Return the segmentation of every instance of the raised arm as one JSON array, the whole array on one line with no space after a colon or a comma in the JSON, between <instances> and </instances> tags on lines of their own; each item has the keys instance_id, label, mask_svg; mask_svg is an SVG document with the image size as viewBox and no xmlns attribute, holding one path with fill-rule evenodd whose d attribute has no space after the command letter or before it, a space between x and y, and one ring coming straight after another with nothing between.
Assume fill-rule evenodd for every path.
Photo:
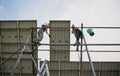
<instances>
[{"instance_id":1,"label":"raised arm","mask_svg":"<svg viewBox=\"0 0 120 76\"><path fill-rule=\"evenodd\" d=\"M46 31L47 34L50 38L50 34L48 32L48 28L50 28L50 25L49 24L45 25L47 26L45 31Z\"/></svg>"}]
</instances>

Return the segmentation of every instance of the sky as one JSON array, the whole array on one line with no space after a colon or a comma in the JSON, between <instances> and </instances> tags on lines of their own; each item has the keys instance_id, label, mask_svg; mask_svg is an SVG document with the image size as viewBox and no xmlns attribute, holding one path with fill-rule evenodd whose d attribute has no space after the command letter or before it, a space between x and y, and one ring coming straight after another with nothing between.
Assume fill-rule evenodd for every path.
<instances>
[{"instance_id":1,"label":"sky","mask_svg":"<svg viewBox=\"0 0 120 76\"><path fill-rule=\"evenodd\" d=\"M45 23L49 23L49 20L71 20L71 25L74 24L78 27L83 23L84 26L90 26L100 27L104 26L109 27L120 27L120 0L0 0L0 20L37 20L37 24L39 28L41 24ZM110 30L102 29L93 29L95 33L95 36L91 37L86 33L86 29L85 32L85 34L87 42L88 43L120 43L120 35L119 37L120 30L114 30L116 29ZM120 61L120 57L119 55L120 53L92 53L91 56L92 60L95 61L107 61L105 60L112 61ZM120 47L116 46L117 47L89 47L90 49L94 50L98 49L96 50L119 50L120 48ZM49 53L47 52L41 52L42 59L48 58L49 60ZM71 57L74 61L79 56L75 54L77 53L73 53L72 52ZM74 43L75 40L73 35L71 35L71 43ZM49 42L47 37L46 34L45 35L46 38L43 39L43 43L45 41ZM47 54L47 57L44 55ZM86 55L85 58L84 60L86 60ZM110 56L112 55L113 57Z\"/></svg>"}]
</instances>

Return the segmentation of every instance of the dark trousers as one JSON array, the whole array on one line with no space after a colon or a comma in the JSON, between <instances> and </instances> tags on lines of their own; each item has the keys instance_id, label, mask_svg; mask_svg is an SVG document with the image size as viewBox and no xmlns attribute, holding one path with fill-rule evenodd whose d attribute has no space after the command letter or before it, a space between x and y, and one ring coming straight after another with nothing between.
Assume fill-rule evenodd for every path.
<instances>
[{"instance_id":1,"label":"dark trousers","mask_svg":"<svg viewBox=\"0 0 120 76\"><path fill-rule=\"evenodd\" d=\"M78 29L76 29L75 32L75 36L77 41L79 41L79 38L83 37L82 36L82 31Z\"/></svg>"}]
</instances>

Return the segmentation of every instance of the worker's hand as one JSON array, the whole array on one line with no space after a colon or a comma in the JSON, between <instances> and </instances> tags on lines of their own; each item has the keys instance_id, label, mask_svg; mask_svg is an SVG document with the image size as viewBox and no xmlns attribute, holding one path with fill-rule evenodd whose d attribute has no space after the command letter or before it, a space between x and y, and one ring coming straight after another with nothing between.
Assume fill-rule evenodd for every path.
<instances>
[{"instance_id":1,"label":"worker's hand","mask_svg":"<svg viewBox=\"0 0 120 76\"><path fill-rule=\"evenodd\" d=\"M50 28L50 23L48 23L47 26L47 28Z\"/></svg>"},{"instance_id":2,"label":"worker's hand","mask_svg":"<svg viewBox=\"0 0 120 76\"><path fill-rule=\"evenodd\" d=\"M73 33L73 29L71 32Z\"/></svg>"}]
</instances>

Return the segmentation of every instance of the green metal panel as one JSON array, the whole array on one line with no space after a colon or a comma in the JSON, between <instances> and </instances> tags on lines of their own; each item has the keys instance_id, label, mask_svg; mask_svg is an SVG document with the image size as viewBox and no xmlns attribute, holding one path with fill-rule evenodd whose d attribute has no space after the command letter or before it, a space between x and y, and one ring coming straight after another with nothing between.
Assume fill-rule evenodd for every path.
<instances>
[{"instance_id":1,"label":"green metal panel","mask_svg":"<svg viewBox=\"0 0 120 76\"><path fill-rule=\"evenodd\" d=\"M17 42L18 41L17 34L18 34L16 30L17 29L13 29L7 28L9 29L1 29L1 35L3 44L5 42L9 43L13 42ZM2 24L2 26L3 26L3 25Z\"/></svg>"},{"instance_id":2,"label":"green metal panel","mask_svg":"<svg viewBox=\"0 0 120 76\"><path fill-rule=\"evenodd\" d=\"M31 59L21 59L21 60L16 69L14 72L16 73L20 73L18 74L23 73L21 74L28 73L32 73L33 71L33 67L31 67L32 63ZM13 69L13 67L15 64L16 59L10 59L10 62L9 60L6 64L5 62L3 69L4 67L4 73L11 73Z\"/></svg>"},{"instance_id":3,"label":"green metal panel","mask_svg":"<svg viewBox=\"0 0 120 76\"><path fill-rule=\"evenodd\" d=\"M118 74L120 70L119 71L120 66L120 62L115 62L117 63L113 62L106 62L99 64L101 65L100 70L104 71L100 73L102 74L100 75L105 76L109 76L107 75L112 76L118 76Z\"/></svg>"},{"instance_id":4,"label":"green metal panel","mask_svg":"<svg viewBox=\"0 0 120 76\"><path fill-rule=\"evenodd\" d=\"M27 28L36 27L37 23L36 20L23 20L25 21L22 20L20 21L19 22L19 27L22 28Z\"/></svg>"},{"instance_id":5,"label":"green metal panel","mask_svg":"<svg viewBox=\"0 0 120 76\"><path fill-rule=\"evenodd\" d=\"M21 47L21 46L27 39L30 34L31 27L32 27L36 28L37 26L37 21L35 20L18 20L20 21L16 20L8 20L4 21L0 21L0 39L1 37L0 42L0 51L1 53L2 51L2 56L0 52L1 57L1 62L5 60L7 58L11 56L13 52L14 52ZM17 66L17 68L16 68L14 76L33 76L33 67L32 60L30 58L30 54L23 54L22 58L20 62ZM18 57L18 54L15 55L8 61L1 66L2 68L2 72L1 76L10 76L10 72L11 73L16 62ZM34 35L33 36L33 40L36 40L37 38L37 31L35 28L33 31ZM35 57L36 59L37 57L37 52L33 54ZM32 45L29 45L29 46L31 50L32 51L33 51L32 49ZM33 46L34 49L37 46ZM31 42L31 37L30 40Z\"/></svg>"},{"instance_id":6,"label":"green metal panel","mask_svg":"<svg viewBox=\"0 0 120 76\"><path fill-rule=\"evenodd\" d=\"M77 62L61 61L51 61L49 62L48 63L48 64L50 72L50 76L79 76L79 63ZM42 63L43 62L39 63L42 64Z\"/></svg>"},{"instance_id":7,"label":"green metal panel","mask_svg":"<svg viewBox=\"0 0 120 76\"><path fill-rule=\"evenodd\" d=\"M17 22L15 20L13 21L9 21L5 20L7 21L0 21L1 23L1 28L18 28Z\"/></svg>"},{"instance_id":8,"label":"green metal panel","mask_svg":"<svg viewBox=\"0 0 120 76\"><path fill-rule=\"evenodd\" d=\"M17 73L12 76L30 76L33 74L27 73L21 74ZM5 73L4 76L11 76L9 73Z\"/></svg>"},{"instance_id":9,"label":"green metal panel","mask_svg":"<svg viewBox=\"0 0 120 76\"><path fill-rule=\"evenodd\" d=\"M0 21L1 35L1 39L2 43L7 42L8 43L13 42L17 42L17 37L16 39L17 35L16 37L17 33L15 29L15 28L19 27L17 26L17 22L15 21Z\"/></svg>"},{"instance_id":10,"label":"green metal panel","mask_svg":"<svg viewBox=\"0 0 120 76\"><path fill-rule=\"evenodd\" d=\"M0 36L0 44L1 42L1 34Z\"/></svg>"},{"instance_id":11,"label":"green metal panel","mask_svg":"<svg viewBox=\"0 0 120 76\"><path fill-rule=\"evenodd\" d=\"M8 53L13 52L18 49L18 43L17 45L15 44L5 43L7 44L2 44L2 45L4 52L10 52Z\"/></svg>"},{"instance_id":12,"label":"green metal panel","mask_svg":"<svg viewBox=\"0 0 120 76\"><path fill-rule=\"evenodd\" d=\"M49 69L52 70L67 70L65 71L70 70L79 70L79 63L78 62L74 62L64 61L50 61L49 64Z\"/></svg>"},{"instance_id":13,"label":"green metal panel","mask_svg":"<svg viewBox=\"0 0 120 76\"><path fill-rule=\"evenodd\" d=\"M104 70L115 70L120 68L120 63L116 63L116 64L113 62L114 63L110 62L105 62L100 64L102 65L100 66L103 66L99 69Z\"/></svg>"},{"instance_id":14,"label":"green metal panel","mask_svg":"<svg viewBox=\"0 0 120 76\"><path fill-rule=\"evenodd\" d=\"M79 75L78 71L72 70L68 71L61 71L61 72L60 76L79 76Z\"/></svg>"},{"instance_id":15,"label":"green metal panel","mask_svg":"<svg viewBox=\"0 0 120 76\"><path fill-rule=\"evenodd\" d=\"M50 29L51 38L50 39L50 43L64 43L69 44L70 42L70 27L69 29L70 25L70 21L68 20L69 21L65 20L54 20L52 21L51 19L50 24L51 28ZM70 59L70 46L50 46L50 60L53 61L59 61L57 60L65 61L69 61Z\"/></svg>"},{"instance_id":16,"label":"green metal panel","mask_svg":"<svg viewBox=\"0 0 120 76\"><path fill-rule=\"evenodd\" d=\"M30 35L30 29L20 29L20 42L22 42L22 43L26 41L26 40ZM30 38L30 40L31 40L31 39Z\"/></svg>"}]
</instances>

